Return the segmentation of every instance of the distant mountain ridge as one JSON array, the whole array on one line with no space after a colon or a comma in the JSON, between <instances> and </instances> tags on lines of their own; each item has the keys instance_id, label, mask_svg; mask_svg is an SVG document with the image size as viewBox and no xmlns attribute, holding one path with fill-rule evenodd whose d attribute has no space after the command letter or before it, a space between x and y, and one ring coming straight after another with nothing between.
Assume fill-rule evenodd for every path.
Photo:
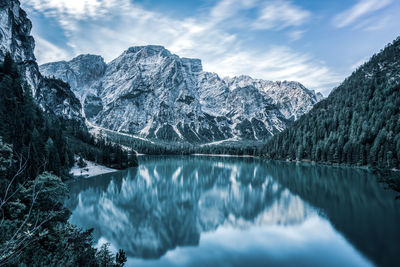
<instances>
[{"instance_id":1,"label":"distant mountain ridge","mask_svg":"<svg viewBox=\"0 0 400 267\"><path fill-rule=\"evenodd\" d=\"M150 139L173 142L204 143L223 140L263 140L283 130L291 123L312 108L323 96L307 89L298 82L273 82L253 79L247 76L221 79L216 73L204 72L200 59L181 58L173 54L163 47L150 45L130 48L107 65L102 57L91 55L81 55L68 62L64 61L45 64L39 67L43 75L58 78L70 84L72 89L83 105L86 117L91 123L111 130L129 133Z\"/></svg>"}]
</instances>

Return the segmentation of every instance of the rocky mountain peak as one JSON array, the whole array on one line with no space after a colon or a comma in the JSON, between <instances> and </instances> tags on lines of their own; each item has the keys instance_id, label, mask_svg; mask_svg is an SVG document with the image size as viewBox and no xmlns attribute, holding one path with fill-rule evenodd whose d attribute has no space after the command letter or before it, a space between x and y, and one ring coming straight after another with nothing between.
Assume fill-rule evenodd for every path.
<instances>
[{"instance_id":1,"label":"rocky mountain peak","mask_svg":"<svg viewBox=\"0 0 400 267\"><path fill-rule=\"evenodd\" d=\"M14 61L20 63L28 61L36 61L33 51L35 45L33 37L30 34L32 28L32 24L24 10L20 9L20 4L18 0L2 0L0 3L0 57L3 58L7 52L11 53Z\"/></svg>"},{"instance_id":2,"label":"rocky mountain peak","mask_svg":"<svg viewBox=\"0 0 400 267\"><path fill-rule=\"evenodd\" d=\"M119 57L115 60L123 61L127 58L129 59L130 63L134 64L134 63L143 65L144 64L158 64L161 66L161 61L166 60L177 62L177 64L182 65L187 71L197 73L203 71L202 63L200 59L186 58L181 58L177 55L173 54L163 46L155 45L150 45L146 46L141 46L131 47L127 50Z\"/></svg>"},{"instance_id":3,"label":"rocky mountain peak","mask_svg":"<svg viewBox=\"0 0 400 267\"><path fill-rule=\"evenodd\" d=\"M79 70L84 70L88 68L87 64L92 64L105 66L106 64L102 56L89 54L83 54L85 55L80 55L72 59L71 62L73 64L80 67L81 69ZM94 66L91 68L93 69L96 67Z\"/></svg>"},{"instance_id":4,"label":"rocky mountain peak","mask_svg":"<svg viewBox=\"0 0 400 267\"><path fill-rule=\"evenodd\" d=\"M3 60L6 54L10 53L14 61L17 65L18 71L22 78L31 88L34 97L39 106L46 112L54 113L58 116L67 120L76 120L84 124L81 114L81 106L79 102L71 91L69 87L62 83L54 82L44 78L40 73L34 53L34 49L35 45L34 38L30 35L32 26L31 22L28 18L26 12L21 8L19 0L0 0L0 60ZM62 64L59 68L64 67Z\"/></svg>"},{"instance_id":5,"label":"rocky mountain peak","mask_svg":"<svg viewBox=\"0 0 400 267\"><path fill-rule=\"evenodd\" d=\"M121 55L122 57L130 54L134 54L138 56L139 57L146 58L158 56L159 57L176 57L178 56L174 55L168 50L165 47L157 45L149 45L147 46L139 46L131 47L127 50Z\"/></svg>"},{"instance_id":6,"label":"rocky mountain peak","mask_svg":"<svg viewBox=\"0 0 400 267\"><path fill-rule=\"evenodd\" d=\"M180 58L163 47L150 45L131 47L104 67L100 68L98 75L90 76L94 79L86 79L90 66L86 67L87 56L80 56L67 63L50 63L40 67L41 71L49 76L53 75L69 83L81 99L87 117L93 124L116 131L126 132L143 137L156 140L180 142L203 143L225 140L263 140L283 130L288 124L312 108L318 101L315 93L296 82L274 82L251 78L245 75L231 78L221 79L217 74L203 71L201 59ZM83 70L72 66L84 66Z\"/></svg>"},{"instance_id":7,"label":"rocky mountain peak","mask_svg":"<svg viewBox=\"0 0 400 267\"><path fill-rule=\"evenodd\" d=\"M39 86L40 80L40 76L38 71L38 67L35 61L34 51L35 43L33 38L30 34L32 26L31 21L27 18L27 14L20 7L20 2L17 0L2 0L0 3L0 60L2 60L6 53L10 53L15 63L17 63L19 71L26 82L30 85L33 92L35 95Z\"/></svg>"},{"instance_id":8,"label":"rocky mountain peak","mask_svg":"<svg viewBox=\"0 0 400 267\"><path fill-rule=\"evenodd\" d=\"M246 75L242 75L231 78L224 78L224 81L232 92L237 88L247 87L252 86L258 89L260 93L271 100L271 103L277 105L280 111L286 119L293 120L297 120L302 115L307 112L320 100L320 96L316 95L314 91L309 90L300 83L295 81L270 81L259 79L254 79L251 77Z\"/></svg>"},{"instance_id":9,"label":"rocky mountain peak","mask_svg":"<svg viewBox=\"0 0 400 267\"><path fill-rule=\"evenodd\" d=\"M135 46L128 48L127 53L136 53L140 51L154 52L158 53L164 51L168 51L164 46L158 45L149 45L145 46Z\"/></svg>"},{"instance_id":10,"label":"rocky mountain peak","mask_svg":"<svg viewBox=\"0 0 400 267\"><path fill-rule=\"evenodd\" d=\"M40 66L40 70L43 75L51 77L53 76L68 82L72 90L78 98L82 99L87 93L86 89L104 75L107 65L104 60L101 56L95 55L86 54L84 55L80 55L67 62L63 61L45 64Z\"/></svg>"},{"instance_id":11,"label":"rocky mountain peak","mask_svg":"<svg viewBox=\"0 0 400 267\"><path fill-rule=\"evenodd\" d=\"M181 58L181 59L183 65L187 70L187 71L196 73L201 72L203 71L202 62L200 59L185 58Z\"/></svg>"}]
</instances>

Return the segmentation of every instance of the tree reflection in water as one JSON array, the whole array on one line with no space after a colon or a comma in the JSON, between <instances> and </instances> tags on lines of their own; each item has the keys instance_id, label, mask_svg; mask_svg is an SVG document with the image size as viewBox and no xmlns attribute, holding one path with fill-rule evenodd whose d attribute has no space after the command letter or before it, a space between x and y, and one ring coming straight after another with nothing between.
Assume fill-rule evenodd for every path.
<instances>
[{"instance_id":1,"label":"tree reflection in water","mask_svg":"<svg viewBox=\"0 0 400 267\"><path fill-rule=\"evenodd\" d=\"M80 226L93 228L97 240L102 238L119 248L123 248L129 256L143 258L158 258L178 246L199 246L201 233L216 232L220 227L228 227L236 229L247 229L255 226L274 225L296 225L302 223L311 216L321 216L329 221L352 244L368 258L380 265L390 265L399 251L399 202L394 200L394 194L385 190L376 182L376 178L363 171L351 169L267 161L249 158L197 157L153 157L147 156L141 158L141 166L129 170L78 181L70 184L71 198L66 201L66 206L73 212L71 222Z\"/></svg>"}]
</instances>

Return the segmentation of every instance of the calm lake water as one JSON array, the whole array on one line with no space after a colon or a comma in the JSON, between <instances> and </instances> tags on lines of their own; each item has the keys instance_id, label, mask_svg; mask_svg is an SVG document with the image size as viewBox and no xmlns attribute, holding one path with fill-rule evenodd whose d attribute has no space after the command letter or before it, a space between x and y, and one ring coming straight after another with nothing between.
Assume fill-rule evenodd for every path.
<instances>
[{"instance_id":1,"label":"calm lake water","mask_svg":"<svg viewBox=\"0 0 400 267\"><path fill-rule=\"evenodd\" d=\"M394 199L396 194L377 181L376 177L358 169L332 167L269 161L250 158L183 156L153 157L140 157L140 167L81 180L70 184L71 197L66 201L66 205L72 212L70 222L83 228L93 228L96 244L110 243L112 248L123 248L128 256L127 266L375 266L400 266L400 201Z\"/></svg>"}]
</instances>

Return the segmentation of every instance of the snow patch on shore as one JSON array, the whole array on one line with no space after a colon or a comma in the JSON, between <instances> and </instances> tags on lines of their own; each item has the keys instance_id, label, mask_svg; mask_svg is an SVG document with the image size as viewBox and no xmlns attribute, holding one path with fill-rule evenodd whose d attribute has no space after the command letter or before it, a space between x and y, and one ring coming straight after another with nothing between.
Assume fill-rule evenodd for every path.
<instances>
[{"instance_id":1,"label":"snow patch on shore","mask_svg":"<svg viewBox=\"0 0 400 267\"><path fill-rule=\"evenodd\" d=\"M71 168L70 173L71 174L75 177L82 177L86 178L95 176L107 173L118 171L118 170L106 167L90 161L84 160L86 162L87 166L83 168L79 168L79 167L76 162L74 166L74 167Z\"/></svg>"}]
</instances>

